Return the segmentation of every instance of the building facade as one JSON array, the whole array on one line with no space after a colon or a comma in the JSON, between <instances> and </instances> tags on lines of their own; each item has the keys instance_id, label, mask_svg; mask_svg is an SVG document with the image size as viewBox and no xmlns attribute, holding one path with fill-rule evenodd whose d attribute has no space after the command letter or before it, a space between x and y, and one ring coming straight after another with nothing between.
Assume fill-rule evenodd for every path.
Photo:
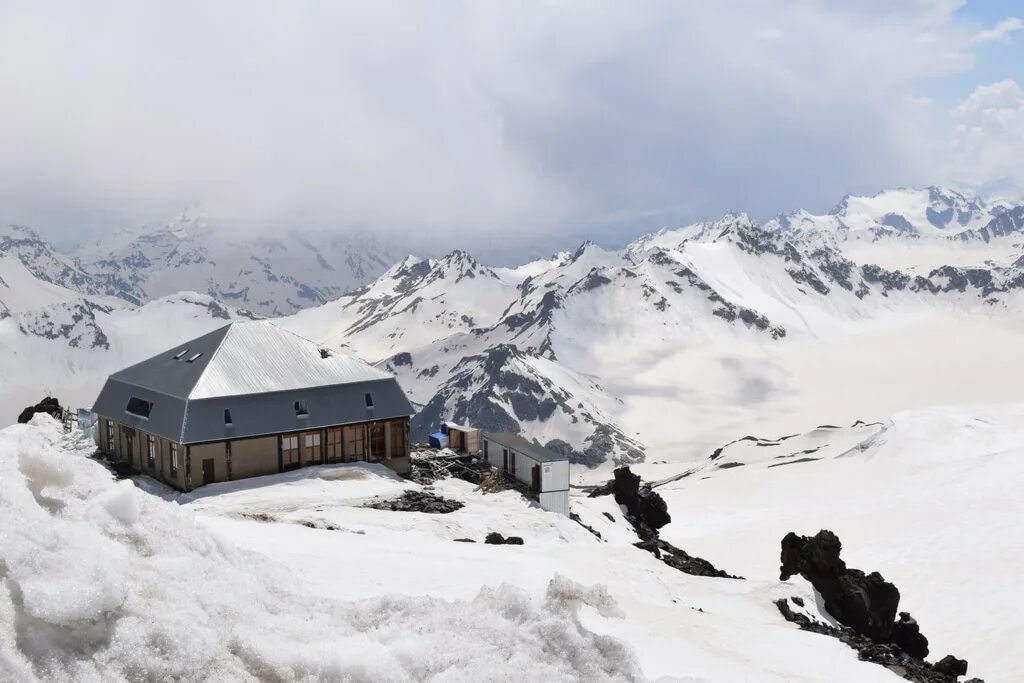
<instances>
[{"instance_id":1,"label":"building facade","mask_svg":"<svg viewBox=\"0 0 1024 683\"><path fill-rule=\"evenodd\" d=\"M276 473L310 465L365 461L379 462L402 474L410 470L408 429L412 408L394 377L345 354L325 349L268 321L236 322L109 376L93 408L97 417L99 447L113 459L185 492L205 484Z\"/></svg>"},{"instance_id":2,"label":"building facade","mask_svg":"<svg viewBox=\"0 0 1024 683\"><path fill-rule=\"evenodd\" d=\"M541 508L569 516L569 461L567 457L530 442L518 435L506 432L483 433L483 450L485 459L494 467L500 469L527 486L531 494L535 496Z\"/></svg>"}]
</instances>

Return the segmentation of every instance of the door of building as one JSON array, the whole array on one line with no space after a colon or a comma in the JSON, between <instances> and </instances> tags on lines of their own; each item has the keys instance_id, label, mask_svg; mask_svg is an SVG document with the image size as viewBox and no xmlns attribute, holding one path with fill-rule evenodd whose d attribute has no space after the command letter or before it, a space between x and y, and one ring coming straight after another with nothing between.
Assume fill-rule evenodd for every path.
<instances>
[{"instance_id":1,"label":"door of building","mask_svg":"<svg viewBox=\"0 0 1024 683\"><path fill-rule=\"evenodd\" d=\"M321 460L321 433L317 431L315 432L305 432L302 436L302 446L303 450L302 465L320 464Z\"/></svg>"},{"instance_id":2,"label":"door of building","mask_svg":"<svg viewBox=\"0 0 1024 683\"><path fill-rule=\"evenodd\" d=\"M532 469L532 486L531 490L534 492L541 492L541 469L540 465L534 465Z\"/></svg>"},{"instance_id":3,"label":"door of building","mask_svg":"<svg viewBox=\"0 0 1024 683\"><path fill-rule=\"evenodd\" d=\"M209 484L215 481L214 459L205 459L202 461L203 485Z\"/></svg>"}]
</instances>

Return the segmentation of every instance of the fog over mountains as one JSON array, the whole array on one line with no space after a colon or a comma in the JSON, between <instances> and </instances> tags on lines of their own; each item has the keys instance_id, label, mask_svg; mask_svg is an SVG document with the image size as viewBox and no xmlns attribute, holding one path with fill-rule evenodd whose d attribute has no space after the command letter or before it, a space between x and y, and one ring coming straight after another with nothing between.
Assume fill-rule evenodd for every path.
<instances>
[{"instance_id":1,"label":"fog over mountains","mask_svg":"<svg viewBox=\"0 0 1024 683\"><path fill-rule=\"evenodd\" d=\"M522 433L591 466L681 457L671 445L686 436L694 449L716 444L741 426L809 427L816 416L861 417L863 411L898 409L913 395L937 390L919 377L944 354L953 354L976 333L996 343L1013 343L1024 284L1024 206L935 187L845 198L827 215L796 211L757 225L743 213L641 236L621 249L609 250L592 243L514 268L489 267L461 250L421 260L365 236L283 233L278 238L221 238L216 229L185 213L166 225L62 254L28 228L10 226L0 237L0 331L4 376L14 378L4 414L48 389L74 405L89 406L107 373L240 316L282 316L279 323L320 342L348 350L397 374L419 411L413 422L414 437L421 439L443 418ZM947 371L985 375L989 360L958 354ZM856 349L891 341L884 352L898 367L894 375ZM869 381L889 381L893 405L881 405ZM928 335L930 349L917 349L916 362L902 362L922 340L913 335ZM837 393L822 373L847 386Z\"/></svg>"}]
</instances>

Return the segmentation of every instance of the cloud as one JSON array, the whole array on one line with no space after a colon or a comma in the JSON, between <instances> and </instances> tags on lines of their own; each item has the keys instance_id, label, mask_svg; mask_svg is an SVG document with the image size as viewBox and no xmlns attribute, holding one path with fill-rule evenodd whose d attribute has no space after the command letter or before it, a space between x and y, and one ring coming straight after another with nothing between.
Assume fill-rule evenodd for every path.
<instances>
[{"instance_id":1,"label":"cloud","mask_svg":"<svg viewBox=\"0 0 1024 683\"><path fill-rule=\"evenodd\" d=\"M1007 79L992 84L977 86L968 97L958 103L951 113L954 126L949 158L952 165L949 173L955 173L964 180L978 185L1002 176L1024 183L1024 115L1024 90L1015 80Z\"/></svg>"},{"instance_id":2,"label":"cloud","mask_svg":"<svg viewBox=\"0 0 1024 683\"><path fill-rule=\"evenodd\" d=\"M972 38L972 43L982 43L1002 41L1009 35L1020 30L1024 30L1024 19L1013 17L1002 20L992 28L979 31Z\"/></svg>"},{"instance_id":3,"label":"cloud","mask_svg":"<svg viewBox=\"0 0 1024 683\"><path fill-rule=\"evenodd\" d=\"M337 229L368 228L396 236L535 249L574 233L620 236L738 208L762 216L797 206L827 208L846 190L933 181L936 141L949 134L923 108L916 84L971 68L971 33L954 19L958 2L875 1L839 8L810 0L622 3L600 0L537 3L348 3L184 0L176 3L5 3L0 10L0 150L0 217L60 233L165 218L192 204L229 225L312 225Z\"/></svg>"}]
</instances>

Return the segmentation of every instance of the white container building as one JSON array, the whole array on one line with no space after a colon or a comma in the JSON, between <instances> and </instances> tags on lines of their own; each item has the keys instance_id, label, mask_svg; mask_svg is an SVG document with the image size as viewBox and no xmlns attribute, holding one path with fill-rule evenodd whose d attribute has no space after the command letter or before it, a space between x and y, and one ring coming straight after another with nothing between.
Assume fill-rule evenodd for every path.
<instances>
[{"instance_id":1,"label":"white container building","mask_svg":"<svg viewBox=\"0 0 1024 683\"><path fill-rule=\"evenodd\" d=\"M569 512L569 456L562 455L530 442L518 435L506 432L483 433L483 450L485 459L494 467L501 469L528 487L531 494L535 496L542 508L568 516Z\"/></svg>"}]
</instances>

